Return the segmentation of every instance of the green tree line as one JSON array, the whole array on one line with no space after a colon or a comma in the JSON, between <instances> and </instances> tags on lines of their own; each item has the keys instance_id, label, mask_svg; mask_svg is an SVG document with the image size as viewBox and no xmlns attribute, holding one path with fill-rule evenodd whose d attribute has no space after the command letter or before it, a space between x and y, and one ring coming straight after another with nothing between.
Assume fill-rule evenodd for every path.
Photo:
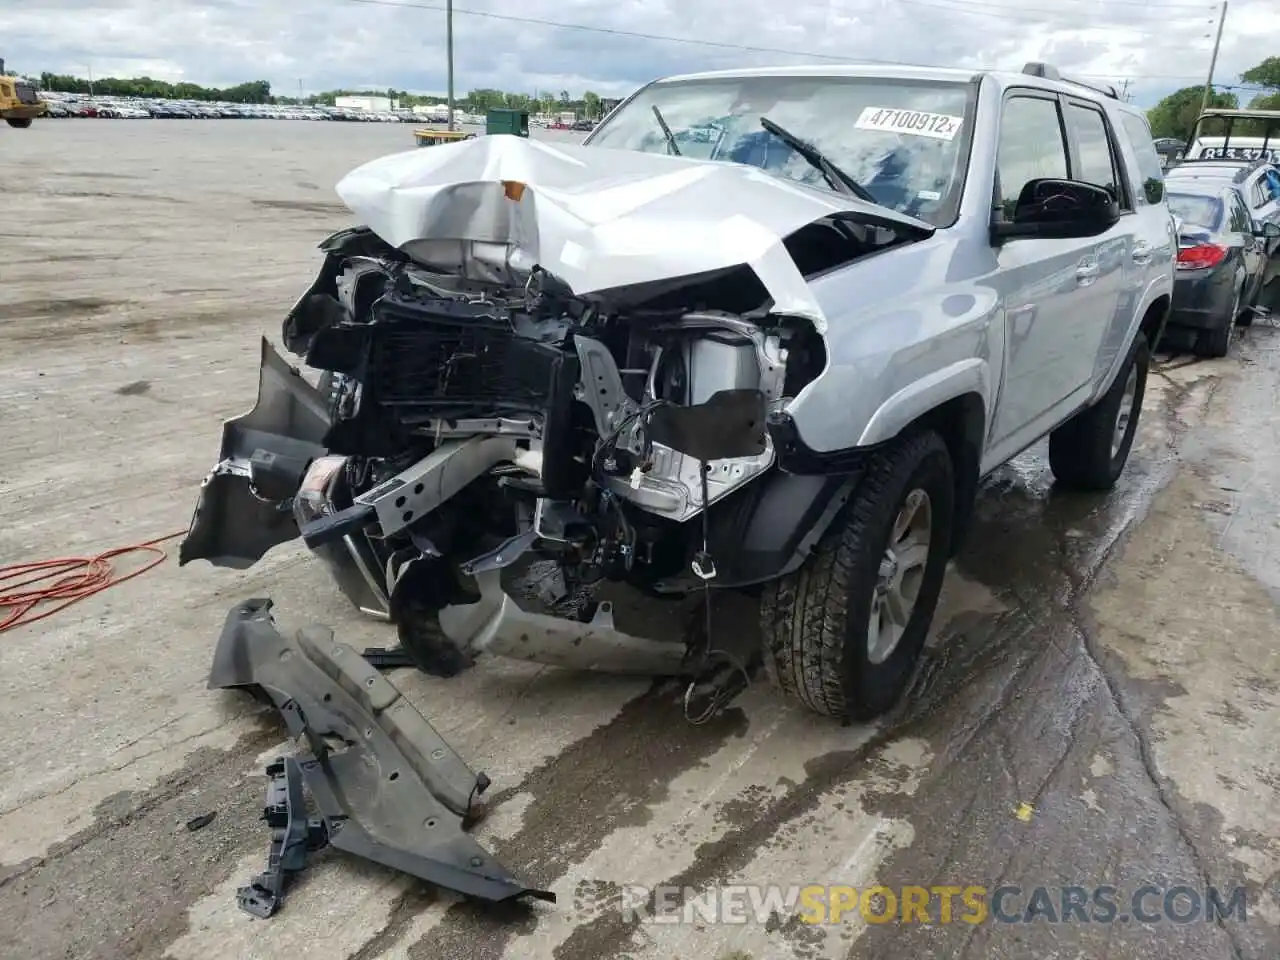
<instances>
[{"instance_id":1,"label":"green tree line","mask_svg":"<svg viewBox=\"0 0 1280 960\"><path fill-rule=\"evenodd\" d=\"M251 81L224 88L209 87L187 82L172 83L147 77L129 78L104 77L93 80L44 72L39 75L39 88L49 91L121 97L132 97L265 104L273 102L270 83L266 81Z\"/></svg>"},{"instance_id":2,"label":"green tree line","mask_svg":"<svg viewBox=\"0 0 1280 960\"><path fill-rule=\"evenodd\" d=\"M1201 108L1205 87L1201 84L1180 89L1168 95L1147 112L1155 137L1170 137L1185 139L1190 136ZM1253 109L1280 110L1280 57L1272 56L1241 74L1241 83L1261 87L1265 91L1252 97L1247 106ZM1240 99L1232 90L1213 91L1208 106L1232 109L1242 107ZM1255 121L1240 121L1232 126L1232 136L1263 135L1263 123ZM1223 131L1206 122L1203 136L1222 135ZM1280 126L1272 130L1272 136L1280 138Z\"/></svg>"}]
</instances>

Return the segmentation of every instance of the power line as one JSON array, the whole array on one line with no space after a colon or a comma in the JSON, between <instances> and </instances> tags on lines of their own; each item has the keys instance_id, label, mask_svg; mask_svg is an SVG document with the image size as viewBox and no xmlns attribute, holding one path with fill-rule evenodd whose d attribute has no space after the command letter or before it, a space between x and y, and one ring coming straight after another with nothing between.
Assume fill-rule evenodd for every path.
<instances>
[{"instance_id":1,"label":"power line","mask_svg":"<svg viewBox=\"0 0 1280 960\"><path fill-rule=\"evenodd\" d=\"M760 46L651 33L594 25L572 23L537 17L531 17L462 8L455 5L452 9L453 14L509 22L629 38L749 52L774 54L842 63L862 63L895 66L940 66L908 61L832 54L801 50ZM424 2L420 0L346 0L346 2L392 8L426 10L444 13L447 9L446 4ZM1134 77L1134 81L1167 79L1172 80L1196 79L1188 75L1148 75ZM1118 72L1110 74L1073 74L1086 79L1120 79L1133 74ZM920 0L909 0L913 4L926 5Z\"/></svg>"},{"instance_id":2,"label":"power line","mask_svg":"<svg viewBox=\"0 0 1280 960\"><path fill-rule=\"evenodd\" d=\"M999 20L1014 21L1050 26L1053 20L1060 21L1080 16L1080 11L1067 10L1051 11L1042 9L1005 7L994 5L995 9L978 9L931 2L924 0L897 0L901 4L946 12L953 15L986 17ZM1163 32L1152 32L1141 28L1152 26L1152 21L1144 21L1133 25L1117 24L1106 25L1110 29L1123 29L1135 37L1160 37L1168 35ZM1185 44L1170 43L1166 45L1157 45L1185 49ZM1023 16L1022 14L1040 12L1040 16ZM1073 29L1083 30L1091 27L1078 27Z\"/></svg>"},{"instance_id":3,"label":"power line","mask_svg":"<svg viewBox=\"0 0 1280 960\"><path fill-rule=\"evenodd\" d=\"M1205 14L1216 12L1216 7L1207 3L1165 5L1145 2L1141 0L1077 0L1061 0L1062 4L1087 3L1101 3L1108 7L1119 5L1141 7L1152 17L1167 17L1169 11L1177 10L1198 11ZM1024 12L1038 12L1060 15L1066 12L1071 12L1071 8L1059 7L1053 10L998 3L991 0L942 0L945 2L959 6L987 7L1011 13ZM1190 12L1179 16L1191 16ZM1075 11L1083 14L1083 9Z\"/></svg>"},{"instance_id":4,"label":"power line","mask_svg":"<svg viewBox=\"0 0 1280 960\"><path fill-rule=\"evenodd\" d=\"M1100 4L1107 7L1122 6L1141 7L1157 15L1170 10L1194 10L1212 12L1217 8L1211 3L1206 2L1190 3L1173 3L1169 4L1152 2L1148 3L1143 0L1061 0L1063 4L1092 3ZM970 3L984 5L998 5L988 0L954 0L954 2ZM1016 5L1008 5L1007 9L1014 10L1019 9Z\"/></svg>"},{"instance_id":5,"label":"power line","mask_svg":"<svg viewBox=\"0 0 1280 960\"><path fill-rule=\"evenodd\" d=\"M779 48L757 46L648 33L593 25L577 24L538 18L467 9L453 6L453 14L510 22L603 34L636 39L684 44L726 49L804 57L849 63L850 57ZM350 2L393 8L417 9L445 12L446 8L444 4L390 0L346 0ZM900 61L857 58L864 62L892 65L905 65Z\"/></svg>"}]
</instances>

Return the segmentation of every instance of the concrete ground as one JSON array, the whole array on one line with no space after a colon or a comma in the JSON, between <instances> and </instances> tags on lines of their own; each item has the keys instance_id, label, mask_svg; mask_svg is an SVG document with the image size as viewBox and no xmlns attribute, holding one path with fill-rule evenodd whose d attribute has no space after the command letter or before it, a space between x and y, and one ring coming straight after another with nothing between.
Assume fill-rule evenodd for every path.
<instances>
[{"instance_id":1,"label":"concrete ground","mask_svg":"<svg viewBox=\"0 0 1280 960\"><path fill-rule=\"evenodd\" d=\"M282 620L327 622L354 646L392 644L393 630L355 615L300 546L280 549L247 573L169 563L40 623L1 635L0 908L11 956L226 958L753 958L1267 958L1280 956L1280 663L1275 614L1280 572L1275 410L1280 409L1280 336L1266 326L1248 331L1222 362L1165 361L1150 380L1138 445L1119 488L1105 498L1055 495L1041 450L1000 470L983 488L972 544L955 563L923 669L908 704L880 725L838 727L755 687L714 723L692 728L682 720L676 690L493 660L447 682L400 670L393 677L462 753L494 780L492 812L477 834L512 871L561 895L559 905L486 912L391 872L328 851L303 873L277 917L256 922L235 909L234 890L263 867L262 766L286 747L282 724L243 695L204 690L213 643L228 607L246 596L271 595ZM220 421L252 404L260 333L276 340L281 316L318 269L317 241L348 222L330 187L355 163L412 144L408 127L285 122L39 121L28 131L0 130L0 343L0 563L96 552L183 530L218 443ZM951 922L867 924L855 910L837 924L807 925L784 909L764 923L644 923L615 909L619 885L667 883L699 890L736 883L1019 887L1001 909L1021 918L1043 885L1057 914L1063 886L1119 889L1116 923L1070 915L1062 923ZM1144 903L1157 910L1170 886L1247 888L1245 918L1144 923L1129 915L1129 897L1147 883L1159 888ZM185 823L212 812L213 822L194 832Z\"/></svg>"}]
</instances>

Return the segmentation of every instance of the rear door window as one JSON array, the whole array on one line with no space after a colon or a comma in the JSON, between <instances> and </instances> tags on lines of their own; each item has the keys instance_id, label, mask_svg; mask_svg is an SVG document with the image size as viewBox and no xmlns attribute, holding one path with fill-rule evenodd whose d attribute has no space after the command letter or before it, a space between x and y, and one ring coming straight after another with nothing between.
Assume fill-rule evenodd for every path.
<instances>
[{"instance_id":1,"label":"rear door window","mask_svg":"<svg viewBox=\"0 0 1280 960\"><path fill-rule=\"evenodd\" d=\"M1103 113L1095 107L1072 102L1067 107L1068 121L1075 137L1079 160L1079 168L1073 178L1105 188L1122 207L1127 207L1119 175L1119 167Z\"/></svg>"}]
</instances>

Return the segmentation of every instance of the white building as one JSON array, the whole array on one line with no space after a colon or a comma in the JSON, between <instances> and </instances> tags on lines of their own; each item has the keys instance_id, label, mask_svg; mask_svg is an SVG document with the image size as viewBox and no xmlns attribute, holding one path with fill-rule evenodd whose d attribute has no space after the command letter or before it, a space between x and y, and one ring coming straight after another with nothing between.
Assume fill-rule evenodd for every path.
<instances>
[{"instance_id":1,"label":"white building","mask_svg":"<svg viewBox=\"0 0 1280 960\"><path fill-rule=\"evenodd\" d=\"M358 96L340 96L335 98L335 108L346 109L385 113L398 108L399 102L386 97L362 95Z\"/></svg>"}]
</instances>

